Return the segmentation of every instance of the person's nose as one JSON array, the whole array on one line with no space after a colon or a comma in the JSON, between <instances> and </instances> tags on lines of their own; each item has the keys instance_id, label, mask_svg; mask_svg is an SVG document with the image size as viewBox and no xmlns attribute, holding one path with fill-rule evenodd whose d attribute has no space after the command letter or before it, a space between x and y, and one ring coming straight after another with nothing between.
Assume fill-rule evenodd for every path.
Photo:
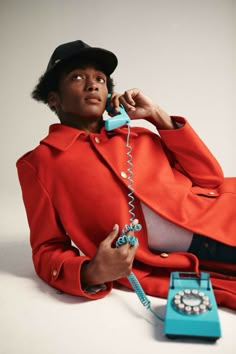
<instances>
[{"instance_id":1,"label":"person's nose","mask_svg":"<svg viewBox=\"0 0 236 354\"><path fill-rule=\"evenodd\" d=\"M98 90L98 86L96 81L92 78L88 78L86 84L86 90L89 91L96 91Z\"/></svg>"}]
</instances>

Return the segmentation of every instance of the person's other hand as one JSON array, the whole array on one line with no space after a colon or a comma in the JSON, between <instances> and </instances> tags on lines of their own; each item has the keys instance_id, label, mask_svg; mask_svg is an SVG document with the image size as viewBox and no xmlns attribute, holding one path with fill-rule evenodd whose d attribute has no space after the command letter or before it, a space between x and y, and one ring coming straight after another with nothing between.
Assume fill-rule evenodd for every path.
<instances>
[{"instance_id":1,"label":"person's other hand","mask_svg":"<svg viewBox=\"0 0 236 354\"><path fill-rule=\"evenodd\" d=\"M82 266L81 275L81 283L88 285L93 285L102 284L106 282L113 281L121 278L126 277L131 273L132 267L133 262L138 245L133 246L128 243L123 245L118 248L114 248L112 245L114 241L118 236L119 228L117 224L116 224L111 232L100 244L95 255L90 262L86 263ZM133 236L133 231L131 231L126 235ZM136 219L134 223L137 223Z\"/></svg>"}]
</instances>

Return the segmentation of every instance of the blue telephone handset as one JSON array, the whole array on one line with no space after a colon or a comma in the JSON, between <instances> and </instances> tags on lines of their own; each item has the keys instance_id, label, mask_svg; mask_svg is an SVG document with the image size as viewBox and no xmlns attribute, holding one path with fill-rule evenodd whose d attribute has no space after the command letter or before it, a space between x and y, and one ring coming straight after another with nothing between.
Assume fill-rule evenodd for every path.
<instances>
[{"instance_id":1,"label":"blue telephone handset","mask_svg":"<svg viewBox=\"0 0 236 354\"><path fill-rule=\"evenodd\" d=\"M109 115L112 115L112 117L106 120L105 121L105 129L108 131L110 131L117 128L129 123L130 121L130 119L123 106L121 105L119 106L120 110L118 113L114 112L114 110L112 106L111 108L110 101L111 94L108 94L107 105L106 103L106 108L105 108Z\"/></svg>"}]
</instances>

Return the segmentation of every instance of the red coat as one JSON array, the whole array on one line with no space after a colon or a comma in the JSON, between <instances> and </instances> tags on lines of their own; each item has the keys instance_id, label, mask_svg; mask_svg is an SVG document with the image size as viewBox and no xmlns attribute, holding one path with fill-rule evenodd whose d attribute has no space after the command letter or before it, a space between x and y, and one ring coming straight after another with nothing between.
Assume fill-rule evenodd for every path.
<instances>
[{"instance_id":1,"label":"red coat","mask_svg":"<svg viewBox=\"0 0 236 354\"><path fill-rule=\"evenodd\" d=\"M107 289L92 296L82 291L80 281L80 268L84 261L90 259L95 253L100 241L108 235L114 224L118 223L121 229L129 222L128 191L127 187L129 183L123 172L127 172L126 126L107 133L104 129L98 134L89 133L61 124L55 124L50 127L49 135L32 151L27 153L18 160L17 167L29 224L34 266L39 276L50 285L67 293L90 298L99 298L104 296L112 289L112 283L107 284ZM133 270L147 293L154 296L167 297L170 272L174 270L196 272L202 269L209 270L218 305L236 309L236 266L206 261L199 263L197 257L187 252L174 252L165 257L158 253L154 254L148 249L145 222L139 200L167 219L187 229L223 242L227 244L236 246L236 178L224 178L220 166L204 144L183 117L174 117L177 121L184 123L184 127L174 130L165 130L159 131L160 136L142 128L131 128L130 145L132 146L135 200L135 213L143 227L141 231L136 235L139 239L139 246L136 256ZM120 279L121 284L129 286L127 279ZM79 256L79 249L87 256ZM76 247L71 246L71 239Z\"/></svg>"}]
</instances>

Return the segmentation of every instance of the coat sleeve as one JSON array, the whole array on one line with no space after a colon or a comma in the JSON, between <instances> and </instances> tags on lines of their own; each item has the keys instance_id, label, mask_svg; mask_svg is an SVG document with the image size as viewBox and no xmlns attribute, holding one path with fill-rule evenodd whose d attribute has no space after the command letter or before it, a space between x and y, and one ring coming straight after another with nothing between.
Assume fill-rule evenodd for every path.
<instances>
[{"instance_id":1,"label":"coat sleeve","mask_svg":"<svg viewBox=\"0 0 236 354\"><path fill-rule=\"evenodd\" d=\"M34 167L23 158L17 161L17 167L20 184L30 230L30 241L32 249L33 262L37 275L51 286L64 292L73 295L82 296L93 299L97 299L103 297L109 293L112 287L112 283L109 283L98 292L94 294L83 290L80 279L80 272L82 264L90 259L86 256L82 256L77 248L72 246L71 241L62 226L51 199L49 195L37 176Z\"/></svg>"},{"instance_id":2,"label":"coat sleeve","mask_svg":"<svg viewBox=\"0 0 236 354\"><path fill-rule=\"evenodd\" d=\"M192 180L193 184L205 188L213 188L217 187L223 183L224 177L221 167L211 152L184 118L180 117L172 117L178 122L183 124L181 128L170 130L160 130L159 133L165 146L169 151L172 156L172 161L176 168L186 175Z\"/></svg>"}]
</instances>

